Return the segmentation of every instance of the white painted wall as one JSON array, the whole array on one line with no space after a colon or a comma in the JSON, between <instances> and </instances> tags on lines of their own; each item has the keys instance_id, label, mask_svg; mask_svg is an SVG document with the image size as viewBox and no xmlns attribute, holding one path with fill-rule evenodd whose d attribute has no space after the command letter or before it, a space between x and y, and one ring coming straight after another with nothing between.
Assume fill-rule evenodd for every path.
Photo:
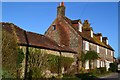
<instances>
[{"instance_id":1,"label":"white painted wall","mask_svg":"<svg viewBox=\"0 0 120 80\"><path fill-rule=\"evenodd\" d=\"M89 69L89 61L88 59L85 63L85 69Z\"/></svg>"}]
</instances>

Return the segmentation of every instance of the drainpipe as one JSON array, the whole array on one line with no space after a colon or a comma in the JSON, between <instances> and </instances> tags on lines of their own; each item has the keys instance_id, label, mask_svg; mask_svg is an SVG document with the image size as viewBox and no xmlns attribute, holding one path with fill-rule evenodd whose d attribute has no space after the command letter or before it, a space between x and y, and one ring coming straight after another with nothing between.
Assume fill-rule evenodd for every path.
<instances>
[{"instance_id":1,"label":"drainpipe","mask_svg":"<svg viewBox=\"0 0 120 80\"><path fill-rule=\"evenodd\" d=\"M28 48L29 44L28 38L25 30L24 33L27 45L26 48L25 61L25 69L24 76L24 80L27 80L27 76L28 66L28 58L29 52Z\"/></svg>"}]
</instances>

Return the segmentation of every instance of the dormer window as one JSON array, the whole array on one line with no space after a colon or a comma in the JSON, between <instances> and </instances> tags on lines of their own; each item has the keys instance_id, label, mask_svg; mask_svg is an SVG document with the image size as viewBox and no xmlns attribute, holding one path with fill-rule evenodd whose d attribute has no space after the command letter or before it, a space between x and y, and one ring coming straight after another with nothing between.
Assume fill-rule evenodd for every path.
<instances>
[{"instance_id":1,"label":"dormer window","mask_svg":"<svg viewBox=\"0 0 120 80\"><path fill-rule=\"evenodd\" d=\"M100 40L102 43L102 37L101 35Z\"/></svg>"},{"instance_id":2,"label":"dormer window","mask_svg":"<svg viewBox=\"0 0 120 80\"><path fill-rule=\"evenodd\" d=\"M56 25L54 25L52 26L53 30L56 30Z\"/></svg>"},{"instance_id":3,"label":"dormer window","mask_svg":"<svg viewBox=\"0 0 120 80\"><path fill-rule=\"evenodd\" d=\"M91 29L91 37L93 37L93 31Z\"/></svg>"},{"instance_id":4,"label":"dormer window","mask_svg":"<svg viewBox=\"0 0 120 80\"><path fill-rule=\"evenodd\" d=\"M108 40L106 40L106 44L108 45Z\"/></svg>"},{"instance_id":5,"label":"dormer window","mask_svg":"<svg viewBox=\"0 0 120 80\"><path fill-rule=\"evenodd\" d=\"M79 22L78 21L79 31L82 32L82 24Z\"/></svg>"}]
</instances>

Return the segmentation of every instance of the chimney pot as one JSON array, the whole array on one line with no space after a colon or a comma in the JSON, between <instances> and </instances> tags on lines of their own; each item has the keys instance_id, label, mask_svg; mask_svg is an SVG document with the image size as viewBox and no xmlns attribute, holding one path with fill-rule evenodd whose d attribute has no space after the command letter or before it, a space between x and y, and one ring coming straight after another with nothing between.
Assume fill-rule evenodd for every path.
<instances>
[{"instance_id":1,"label":"chimney pot","mask_svg":"<svg viewBox=\"0 0 120 80\"><path fill-rule=\"evenodd\" d=\"M60 6L64 6L64 2L62 2L61 1Z\"/></svg>"},{"instance_id":2,"label":"chimney pot","mask_svg":"<svg viewBox=\"0 0 120 80\"><path fill-rule=\"evenodd\" d=\"M65 9L64 2L61 2L59 6L57 8L57 17L58 15L65 16Z\"/></svg>"}]
</instances>

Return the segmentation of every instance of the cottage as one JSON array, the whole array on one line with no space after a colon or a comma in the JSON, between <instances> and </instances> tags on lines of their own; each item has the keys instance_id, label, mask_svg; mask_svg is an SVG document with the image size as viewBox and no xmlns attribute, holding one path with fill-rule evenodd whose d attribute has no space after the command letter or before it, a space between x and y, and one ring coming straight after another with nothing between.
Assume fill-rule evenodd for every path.
<instances>
[{"instance_id":1,"label":"cottage","mask_svg":"<svg viewBox=\"0 0 120 80\"><path fill-rule=\"evenodd\" d=\"M112 47L110 46L108 42L108 38L107 37L103 37L102 34L103 33L94 33L94 32L88 20L84 20L83 24L82 21L80 19L76 20L72 20L67 17L66 18L65 11L65 7L64 2L61 2L59 6L57 8L57 16L56 18L50 26L45 33L45 36L47 36L52 39L56 41L59 44L63 46L69 47L74 50L78 53L81 53L82 51L86 53L88 51L93 50L98 53L98 54L100 58L101 59L99 59L92 63L96 64L93 66L98 68L101 67L106 67L107 71L109 68L109 63L113 63L114 59L113 60L114 55L114 51ZM86 60L85 69L89 69L89 61L87 61Z\"/></svg>"},{"instance_id":2,"label":"cottage","mask_svg":"<svg viewBox=\"0 0 120 80\"><path fill-rule=\"evenodd\" d=\"M10 23L1 22L3 30L7 31L9 34L13 34L15 38L20 49L22 49L25 57L23 61L22 62L22 66L19 70L21 79L22 78L24 77L26 78L27 73L33 72L31 73L39 72L35 74L31 76L38 79L40 76L38 73L42 72L43 70L42 75L49 75L45 77L50 77L50 75L54 76L61 73L68 73L66 72L76 73L81 67L81 63L82 62L78 61L78 54L82 54L82 52L87 53L87 52L92 50L96 52L99 56L99 59L95 60L91 63L92 65L92 69L97 68L104 67L108 70L110 66L109 65L109 64L114 62L114 49L110 46L108 42L108 38L102 36L102 33L94 33L93 29L90 25L89 21L85 19L83 23L80 19L76 20L72 20L65 16L65 7L64 2L61 2L59 6L57 8L57 14L56 18L47 30L44 35L39 34L37 33L26 31L22 29L14 24ZM86 71L90 69L89 65L90 61L88 59L84 64ZM52 58L54 58L54 65L51 65ZM45 64L49 62L50 62L48 66L48 63L47 65ZM56 68L56 66L58 67L60 68ZM57 65L56 63L57 61Z\"/></svg>"}]
</instances>

